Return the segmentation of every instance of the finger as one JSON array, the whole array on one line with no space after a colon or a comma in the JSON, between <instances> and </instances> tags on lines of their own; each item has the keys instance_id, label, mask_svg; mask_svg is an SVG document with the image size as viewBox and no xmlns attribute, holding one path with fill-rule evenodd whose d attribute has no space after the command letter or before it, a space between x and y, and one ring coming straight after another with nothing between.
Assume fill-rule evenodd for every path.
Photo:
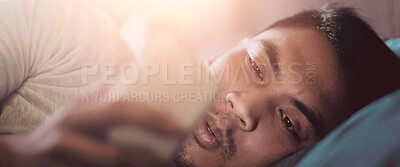
<instances>
[{"instance_id":1,"label":"finger","mask_svg":"<svg viewBox=\"0 0 400 167\"><path fill-rule=\"evenodd\" d=\"M166 112L167 111L162 111L143 104L131 103L123 103L119 104L115 104L109 107L110 114L116 112L121 115L111 114L116 118L114 119L119 119L120 116L124 117L128 123L136 122L147 127L152 129L170 134L174 134L174 135L182 133L183 131L177 120Z\"/></svg>"},{"instance_id":2,"label":"finger","mask_svg":"<svg viewBox=\"0 0 400 167\"><path fill-rule=\"evenodd\" d=\"M125 125L140 126L147 129L161 132L165 134L174 135L174 136L181 135L183 131L177 122L169 115L165 112L154 109L150 107L135 103L114 103L101 108L94 108L88 110L84 110L80 112L73 112L67 115L63 123L70 127L75 129L90 130L94 131L96 130L103 131L108 128L118 126Z\"/></svg>"},{"instance_id":3,"label":"finger","mask_svg":"<svg viewBox=\"0 0 400 167\"><path fill-rule=\"evenodd\" d=\"M78 133L75 133L67 130L63 130L61 135L59 135L57 141L54 146L47 155L50 161L54 163L65 164L72 166L114 166L118 163L119 159L120 152L117 148L102 142L89 138Z\"/></svg>"}]
</instances>

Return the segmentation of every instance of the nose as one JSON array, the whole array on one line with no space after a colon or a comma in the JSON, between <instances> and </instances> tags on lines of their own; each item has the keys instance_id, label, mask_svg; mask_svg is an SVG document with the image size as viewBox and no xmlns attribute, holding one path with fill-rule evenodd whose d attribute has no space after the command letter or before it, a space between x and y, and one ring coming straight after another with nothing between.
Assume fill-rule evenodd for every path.
<instances>
[{"instance_id":1,"label":"nose","mask_svg":"<svg viewBox=\"0 0 400 167\"><path fill-rule=\"evenodd\" d=\"M258 122L258 118L256 114L256 113L251 111L252 101L251 99L245 99L245 97L241 97L241 94L237 92L231 92L226 95L226 99L225 99L228 110L229 111L230 111L234 114L234 118L240 128L245 131L253 131L257 126Z\"/></svg>"}]
</instances>

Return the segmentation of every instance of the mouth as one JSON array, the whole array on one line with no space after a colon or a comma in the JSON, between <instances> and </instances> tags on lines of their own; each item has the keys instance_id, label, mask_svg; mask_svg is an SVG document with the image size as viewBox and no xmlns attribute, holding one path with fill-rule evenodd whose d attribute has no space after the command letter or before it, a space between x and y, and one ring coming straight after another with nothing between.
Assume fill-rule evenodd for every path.
<instances>
[{"instance_id":1,"label":"mouth","mask_svg":"<svg viewBox=\"0 0 400 167\"><path fill-rule=\"evenodd\" d=\"M197 143L201 148L209 150L213 150L217 149L220 145L215 134L209 124L206 120L202 120L199 125L194 131L194 137Z\"/></svg>"}]
</instances>

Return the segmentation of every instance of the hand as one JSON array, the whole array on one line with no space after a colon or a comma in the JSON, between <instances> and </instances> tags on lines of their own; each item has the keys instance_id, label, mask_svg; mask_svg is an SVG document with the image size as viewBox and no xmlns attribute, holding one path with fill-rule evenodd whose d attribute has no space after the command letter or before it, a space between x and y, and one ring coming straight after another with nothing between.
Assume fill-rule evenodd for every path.
<instances>
[{"instance_id":1,"label":"hand","mask_svg":"<svg viewBox=\"0 0 400 167\"><path fill-rule=\"evenodd\" d=\"M110 132L121 127L124 128L139 129L166 140L178 142L183 133L178 125L166 113L142 105L131 103L114 103L108 105L89 108L80 106L65 111L61 111L37 129L27 134L17 135L11 135L4 137L0 140L0 147L3 147L0 152L0 164L5 164L8 166L25 166L29 167L44 166L106 166L174 166L171 157L160 157L154 150L150 150L140 145L135 146L135 143L130 143L129 148L126 144L116 141L110 140ZM136 134L129 134L133 137Z\"/></svg>"}]
</instances>

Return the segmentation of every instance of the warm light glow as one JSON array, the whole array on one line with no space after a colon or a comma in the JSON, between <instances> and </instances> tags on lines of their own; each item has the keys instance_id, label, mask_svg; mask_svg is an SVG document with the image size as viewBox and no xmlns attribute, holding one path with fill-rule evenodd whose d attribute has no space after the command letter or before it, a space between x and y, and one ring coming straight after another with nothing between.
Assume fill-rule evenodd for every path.
<instances>
[{"instance_id":1,"label":"warm light glow","mask_svg":"<svg viewBox=\"0 0 400 167\"><path fill-rule=\"evenodd\" d=\"M169 29L180 40L196 55L201 55L201 57L208 57L210 52L215 52L216 48L226 50L219 45L231 40L233 44L237 39L231 34L237 31L235 20L238 14L237 10L241 1L237 0L151 0L89 0L101 8L106 10L116 21L120 25L124 25L127 20L131 20L140 16L141 24L145 23L147 28L146 33L150 33L146 37L151 37L153 31L160 29ZM145 43L148 40L140 39L136 39L140 36L137 32L136 35L129 35L130 39L138 41L133 45L138 46L137 42ZM131 31L138 31L131 28L125 28ZM133 20L133 23L137 24L137 20ZM139 34L143 34L141 31Z\"/></svg>"},{"instance_id":2,"label":"warm light glow","mask_svg":"<svg viewBox=\"0 0 400 167\"><path fill-rule=\"evenodd\" d=\"M212 11L218 11L223 14L224 10L224 6L228 6L237 0L217 0L219 1L211 0L112 0L114 1L106 0L90 0L94 3L104 8L108 8L109 11L113 11L118 14L135 13L139 12L152 17L157 17L157 19L166 19L170 20L175 18L190 17L201 15L206 15Z\"/></svg>"}]
</instances>

